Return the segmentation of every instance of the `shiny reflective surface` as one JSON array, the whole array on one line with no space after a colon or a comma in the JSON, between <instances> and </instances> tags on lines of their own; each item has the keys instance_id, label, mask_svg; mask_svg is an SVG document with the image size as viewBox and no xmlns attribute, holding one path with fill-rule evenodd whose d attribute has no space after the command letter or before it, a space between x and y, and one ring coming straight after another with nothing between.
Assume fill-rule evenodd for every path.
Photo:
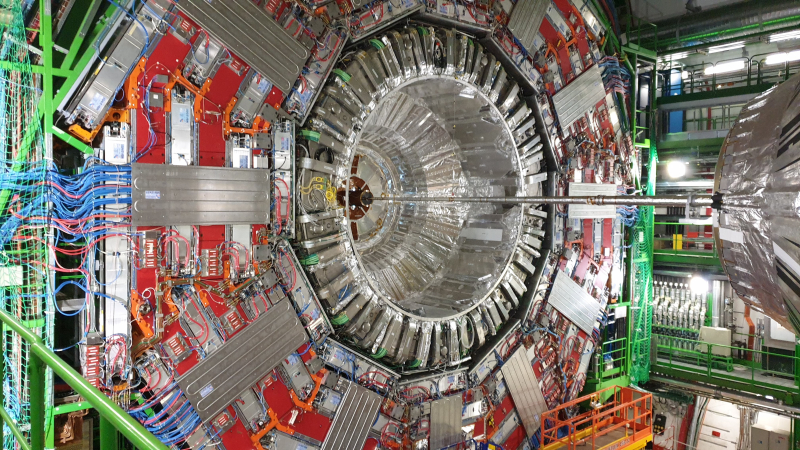
<instances>
[{"instance_id":1,"label":"shiny reflective surface","mask_svg":"<svg viewBox=\"0 0 800 450\"><path fill-rule=\"evenodd\" d=\"M367 119L356 142L354 155L350 162L351 190L355 179L365 182L373 195L460 196L502 197L524 195L515 144L502 116L491 102L473 86L447 78L430 77L401 85L383 98ZM480 302L496 285L516 246L521 220L520 207L497 204L457 204L445 202L412 203L401 205L385 202L374 202L361 218L356 219L358 206L348 205L351 220L348 229L366 280L377 294L407 312L423 317L449 317L465 311Z\"/></svg>"}]
</instances>

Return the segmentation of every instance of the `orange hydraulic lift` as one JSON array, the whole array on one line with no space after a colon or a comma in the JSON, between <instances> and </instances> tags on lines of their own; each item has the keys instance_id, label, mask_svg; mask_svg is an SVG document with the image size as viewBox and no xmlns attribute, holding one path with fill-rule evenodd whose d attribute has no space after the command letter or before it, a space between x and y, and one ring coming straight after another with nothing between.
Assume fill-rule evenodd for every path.
<instances>
[{"instance_id":1,"label":"orange hydraulic lift","mask_svg":"<svg viewBox=\"0 0 800 450\"><path fill-rule=\"evenodd\" d=\"M637 450L645 448L652 439L652 395L627 387L613 386L589 395L575 399L541 415L543 450L569 449L594 450ZM572 417L568 417L568 409L582 402L589 402L590 411ZM614 390L606 403L600 404L599 399L609 390Z\"/></svg>"}]
</instances>

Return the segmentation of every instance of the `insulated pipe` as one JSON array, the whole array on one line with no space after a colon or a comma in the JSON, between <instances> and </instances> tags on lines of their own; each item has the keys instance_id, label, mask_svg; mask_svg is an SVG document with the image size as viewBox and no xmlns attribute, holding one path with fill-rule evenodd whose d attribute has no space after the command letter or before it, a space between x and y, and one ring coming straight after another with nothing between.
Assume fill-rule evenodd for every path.
<instances>
[{"instance_id":1,"label":"insulated pipe","mask_svg":"<svg viewBox=\"0 0 800 450\"><path fill-rule=\"evenodd\" d=\"M768 2L757 1L731 5L725 8L726 12L721 14L720 9L713 9L658 23L657 34L659 43L666 41L668 46L673 42L678 42L700 38L708 42L713 42L722 38L731 37L731 32L741 28L779 21L789 20L800 16L800 4L793 0L772 0ZM643 30L638 37L643 40L652 39L654 32L649 30Z\"/></svg>"},{"instance_id":2,"label":"insulated pipe","mask_svg":"<svg viewBox=\"0 0 800 450\"><path fill-rule=\"evenodd\" d=\"M711 313L712 319L712 327L723 327L723 322L722 315L724 312L722 289L722 283L715 279L712 283L712 309Z\"/></svg>"},{"instance_id":3,"label":"insulated pipe","mask_svg":"<svg viewBox=\"0 0 800 450\"><path fill-rule=\"evenodd\" d=\"M559 197L533 196L501 197L455 197L397 196L374 197L373 201L392 201L400 203L433 202L495 203L514 204L579 204L602 205L633 206L688 206L695 207L704 206L711 207L715 200L709 195L697 195L695 196L659 196L655 197L643 196L577 196L571 197L567 196Z\"/></svg>"}]
</instances>

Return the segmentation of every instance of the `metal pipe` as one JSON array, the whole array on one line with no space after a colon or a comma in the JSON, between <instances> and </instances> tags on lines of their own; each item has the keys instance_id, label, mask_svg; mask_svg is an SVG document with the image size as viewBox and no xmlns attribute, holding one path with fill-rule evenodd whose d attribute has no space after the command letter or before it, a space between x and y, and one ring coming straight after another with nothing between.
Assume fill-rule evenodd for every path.
<instances>
[{"instance_id":1,"label":"metal pipe","mask_svg":"<svg viewBox=\"0 0 800 450\"><path fill-rule=\"evenodd\" d=\"M718 8L658 23L657 31L643 30L639 35L641 40L649 40L657 33L660 48L683 42L701 40L708 42L713 42L722 38L729 37L741 29L748 29L761 24L780 25L787 20L796 19L800 14L800 6L795 0L772 0L768 2L757 1L753 2L747 2L726 7L724 14Z\"/></svg>"},{"instance_id":2,"label":"metal pipe","mask_svg":"<svg viewBox=\"0 0 800 450\"><path fill-rule=\"evenodd\" d=\"M722 327L722 314L724 314L723 307L723 297L721 292L722 288L722 282L715 280L712 283L712 309L711 313L712 317L712 327Z\"/></svg>"},{"instance_id":3,"label":"metal pipe","mask_svg":"<svg viewBox=\"0 0 800 450\"><path fill-rule=\"evenodd\" d=\"M27 441L27 439L22 433L19 429L16 421L9 416L5 409L0 407L0 416L11 431L13 435L16 439L19 446L22 450L31 450L31 447Z\"/></svg>"},{"instance_id":4,"label":"metal pipe","mask_svg":"<svg viewBox=\"0 0 800 450\"><path fill-rule=\"evenodd\" d=\"M698 195L696 196L590 196L558 197L536 196L500 197L457 197L395 196L375 197L372 201L388 201L402 203L432 202L449 203L459 202L468 203L493 203L516 204L558 204L562 205L573 204L632 206L676 206L680 207L693 206L710 206L714 203L711 195Z\"/></svg>"},{"instance_id":5,"label":"metal pipe","mask_svg":"<svg viewBox=\"0 0 800 450\"><path fill-rule=\"evenodd\" d=\"M29 343L31 351L48 367L87 401L134 445L141 449L168 450L167 446L160 441L120 407L92 385L44 344L40 337L20 323L15 317L0 309L0 320Z\"/></svg>"},{"instance_id":6,"label":"metal pipe","mask_svg":"<svg viewBox=\"0 0 800 450\"><path fill-rule=\"evenodd\" d=\"M657 191L664 189L713 189L714 183L714 179L700 179L698 180L674 181L658 181L656 184Z\"/></svg>"},{"instance_id":7,"label":"metal pipe","mask_svg":"<svg viewBox=\"0 0 800 450\"><path fill-rule=\"evenodd\" d=\"M650 381L676 387L684 391L695 394L725 401L732 403L755 408L761 410L796 419L800 419L800 408L782 404L766 401L758 397L744 394L735 393L725 390L717 389L713 389L697 383L686 383L657 375L650 375Z\"/></svg>"}]
</instances>

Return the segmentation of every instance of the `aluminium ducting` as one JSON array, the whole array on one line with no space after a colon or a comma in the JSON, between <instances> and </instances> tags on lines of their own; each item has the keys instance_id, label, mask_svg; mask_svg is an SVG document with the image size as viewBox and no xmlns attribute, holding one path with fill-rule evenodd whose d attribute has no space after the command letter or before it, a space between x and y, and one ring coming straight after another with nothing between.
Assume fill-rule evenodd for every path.
<instances>
[{"instance_id":1,"label":"aluminium ducting","mask_svg":"<svg viewBox=\"0 0 800 450\"><path fill-rule=\"evenodd\" d=\"M718 8L687 15L657 23L657 35L659 43L667 41L678 41L673 45L663 46L659 44L659 50L665 50L703 43L709 43L725 39L743 37L748 33L752 33L751 29L740 31L735 30L748 26L759 26L758 30L764 32L800 24L800 3L794 0L775 0L763 1L755 0L732 5L728 5L724 8ZM636 35L636 39L643 41L649 41L653 39L654 29L645 29Z\"/></svg>"}]
</instances>

